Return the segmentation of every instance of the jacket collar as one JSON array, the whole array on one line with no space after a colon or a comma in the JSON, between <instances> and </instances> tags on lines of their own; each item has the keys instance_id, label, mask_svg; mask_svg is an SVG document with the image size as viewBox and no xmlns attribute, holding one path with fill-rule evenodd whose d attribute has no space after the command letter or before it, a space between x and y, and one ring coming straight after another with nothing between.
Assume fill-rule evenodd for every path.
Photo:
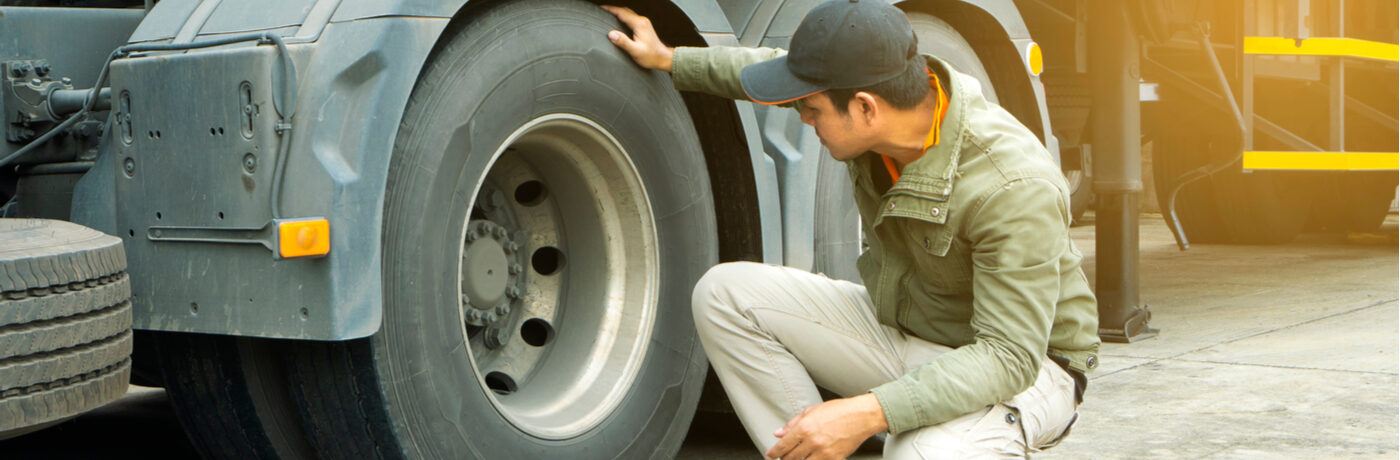
<instances>
[{"instance_id":1,"label":"jacket collar","mask_svg":"<svg viewBox=\"0 0 1400 460\"><path fill-rule=\"evenodd\" d=\"M981 95L968 82L971 77L958 73L950 66L936 57L924 55L931 70L939 74L949 94L949 106L940 125L942 136L940 142L926 150L923 156L904 167L900 178L878 201L875 221L871 224L877 227L889 216L908 218L940 224L947 223L950 200L956 178L962 146L969 131L966 127L966 115L970 101ZM851 161L856 166L852 169L857 181L874 191L874 187L869 175L871 167L879 167L880 161ZM947 241L940 241L929 250L947 249ZM861 157L873 159L873 152Z\"/></svg>"},{"instance_id":2,"label":"jacket collar","mask_svg":"<svg viewBox=\"0 0 1400 460\"><path fill-rule=\"evenodd\" d=\"M970 99L974 97L963 76L954 71L947 63L931 55L923 55L931 71L935 72L943 83L949 96L949 106L940 125L942 135L939 143L926 150L923 156L905 166L901 172L901 183L907 178L918 184L940 186L947 190L927 190L946 195L950 193L955 178L961 151L961 146L968 131L965 127L967 106Z\"/></svg>"}]
</instances>

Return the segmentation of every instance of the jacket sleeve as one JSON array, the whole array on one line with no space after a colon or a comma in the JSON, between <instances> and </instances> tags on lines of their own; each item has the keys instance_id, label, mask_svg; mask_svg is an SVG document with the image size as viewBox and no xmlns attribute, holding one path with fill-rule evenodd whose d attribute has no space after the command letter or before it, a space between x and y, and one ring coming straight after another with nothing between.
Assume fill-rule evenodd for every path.
<instances>
[{"instance_id":1,"label":"jacket sleeve","mask_svg":"<svg viewBox=\"0 0 1400 460\"><path fill-rule=\"evenodd\" d=\"M872 390L884 410L891 434L943 422L1010 398L1030 387L1037 377L1046 354L1061 279L1059 259L1068 248L1069 211L1062 190L1043 178L1022 178L1009 183L989 195L980 206L974 206L965 231L972 248L973 280L973 309L970 323L974 334L973 342L944 354L925 366Z\"/></svg>"},{"instance_id":2,"label":"jacket sleeve","mask_svg":"<svg viewBox=\"0 0 1400 460\"><path fill-rule=\"evenodd\" d=\"M677 47L672 58L672 78L677 90L701 92L734 100L750 100L740 84L740 72L745 66L779 57L787 54L784 50L772 48L706 47Z\"/></svg>"}]
</instances>

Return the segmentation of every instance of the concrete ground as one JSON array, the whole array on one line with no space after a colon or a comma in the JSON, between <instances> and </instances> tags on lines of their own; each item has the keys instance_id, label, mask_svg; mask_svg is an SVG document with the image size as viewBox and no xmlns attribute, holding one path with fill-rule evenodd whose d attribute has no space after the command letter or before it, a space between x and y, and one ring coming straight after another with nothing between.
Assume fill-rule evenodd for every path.
<instances>
[{"instance_id":1,"label":"concrete ground","mask_svg":"<svg viewBox=\"0 0 1400 460\"><path fill-rule=\"evenodd\" d=\"M1326 458L1344 456L1396 458L1400 392L1397 376L1398 288L1396 224L1393 214L1381 235L1306 236L1288 245L1268 247L1195 245L1190 251L1179 251L1159 216L1144 216L1141 226L1141 297L1153 312L1152 324L1162 330L1158 337L1132 344L1103 344L1101 366L1093 375L1074 435L1045 455L1051 458L1248 458L1267 457ZM1074 229L1077 243L1088 252L1093 246L1092 227Z\"/></svg>"},{"instance_id":2,"label":"concrete ground","mask_svg":"<svg viewBox=\"0 0 1400 460\"><path fill-rule=\"evenodd\" d=\"M1311 235L1281 246L1194 245L1190 251L1179 251L1159 215L1141 217L1141 297L1154 314L1150 324L1162 330L1158 337L1131 344L1103 344L1100 368L1092 375L1077 427L1064 443L1044 453L1045 458L1268 458L1397 457L1400 411L1400 381L1397 377L1400 271L1394 214L1378 235ZM702 414L678 457L685 459L758 458L736 421L726 414ZM1073 229L1075 242L1086 255L1086 272L1094 279L1094 227L1086 226ZM878 458L877 450L856 457Z\"/></svg>"},{"instance_id":3,"label":"concrete ground","mask_svg":"<svg viewBox=\"0 0 1400 460\"><path fill-rule=\"evenodd\" d=\"M1153 311L1152 325L1162 330L1158 337L1132 344L1105 344L1072 437L1042 456L1052 458L1301 458L1362 457L1395 458L1400 454L1400 381L1397 377L1400 271L1394 214L1381 235L1307 236L1280 246L1196 246L1188 252L1178 251L1159 216L1143 216L1141 223L1141 298ZM194 454L174 417L162 390L136 387L122 400L64 424L0 443L0 458L193 458ZM758 458L737 420L729 413L698 414L678 459ZM1093 226L1072 230L1093 280ZM855 458L879 458L878 446L859 452Z\"/></svg>"}]
</instances>

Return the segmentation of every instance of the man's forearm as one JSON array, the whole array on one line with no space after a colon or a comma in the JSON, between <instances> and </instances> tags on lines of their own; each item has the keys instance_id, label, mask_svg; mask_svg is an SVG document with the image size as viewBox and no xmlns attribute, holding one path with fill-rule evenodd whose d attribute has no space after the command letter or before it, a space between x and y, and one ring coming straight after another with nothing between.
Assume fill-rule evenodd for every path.
<instances>
[{"instance_id":1,"label":"man's forearm","mask_svg":"<svg viewBox=\"0 0 1400 460\"><path fill-rule=\"evenodd\" d=\"M740 83L740 73L745 66L779 57L785 54L784 50L771 48L709 47L705 48L691 47L677 47L672 58L672 70L673 80L678 90L700 92L737 100L749 100Z\"/></svg>"}]
</instances>

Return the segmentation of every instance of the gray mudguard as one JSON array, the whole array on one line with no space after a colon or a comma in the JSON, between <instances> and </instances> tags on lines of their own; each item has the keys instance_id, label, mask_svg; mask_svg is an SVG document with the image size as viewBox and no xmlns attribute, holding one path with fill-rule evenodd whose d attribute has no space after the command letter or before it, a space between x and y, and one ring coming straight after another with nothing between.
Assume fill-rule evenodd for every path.
<instances>
[{"instance_id":1,"label":"gray mudguard","mask_svg":"<svg viewBox=\"0 0 1400 460\"><path fill-rule=\"evenodd\" d=\"M401 117L418 75L443 30L465 1L285 0L166 0L159 2L131 36L130 43L190 43L238 33L270 31L284 37L295 71L295 114L287 124L284 104L273 104L283 85L275 79L281 56L276 46L245 43L188 51L142 53L115 61L110 74L115 115L97 165L80 186L73 212L92 225L125 239L133 283L135 328L143 329L321 340L345 340L373 335L382 320L380 223L389 162ZM331 249L325 257L278 259L270 227L275 219L322 218L329 220ZM748 141L758 184L767 261L778 261L779 221L774 166L751 134ZM737 44L721 9L712 0L676 1L711 44ZM756 117L749 103L735 105L746 132L758 132ZM279 131L290 127L291 140L284 153ZM273 200L273 184L280 180L281 190ZM275 164L286 162L279 180Z\"/></svg>"},{"instance_id":2,"label":"gray mudguard","mask_svg":"<svg viewBox=\"0 0 1400 460\"><path fill-rule=\"evenodd\" d=\"M271 79L279 57L277 47L245 45L127 58L113 63L111 87L129 120L115 123L107 167L94 172L113 176L116 211L113 233L126 237L137 328L272 337L336 340L368 336L378 329L381 318L379 226L389 158L401 114L423 62L448 18L385 17L328 23L314 42L287 45L297 70L297 111L290 121L291 146L282 154L277 125L284 121L272 101L278 87ZM267 241L274 216L272 191L278 160L286 163L276 204L282 218L326 218L330 224L331 251L326 257L279 259L264 245L231 243L227 240L252 236Z\"/></svg>"}]
</instances>

